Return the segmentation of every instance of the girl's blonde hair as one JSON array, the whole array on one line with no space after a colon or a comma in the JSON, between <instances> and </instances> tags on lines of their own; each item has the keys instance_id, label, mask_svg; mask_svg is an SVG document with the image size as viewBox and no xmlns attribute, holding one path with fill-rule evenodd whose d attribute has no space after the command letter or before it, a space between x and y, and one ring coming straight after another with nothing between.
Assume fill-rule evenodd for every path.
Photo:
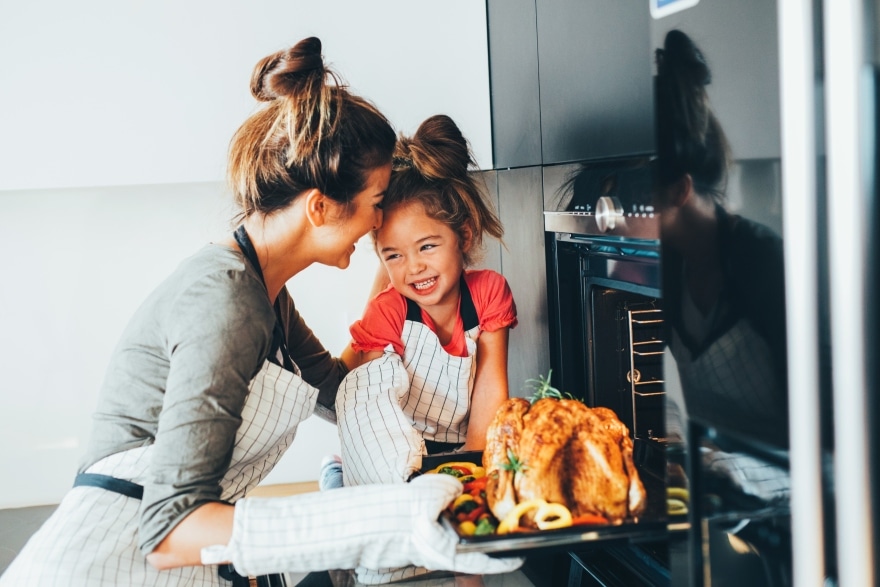
<instances>
[{"instance_id":1,"label":"girl's blonde hair","mask_svg":"<svg viewBox=\"0 0 880 587\"><path fill-rule=\"evenodd\" d=\"M383 204L385 211L415 202L422 204L428 216L449 226L458 235L466 267L477 261L485 233L501 241L503 228L486 193L485 183L469 172L471 167L476 167L469 145L454 121L446 115L435 115L424 121L412 137L400 136L394 155L392 176Z\"/></svg>"}]
</instances>

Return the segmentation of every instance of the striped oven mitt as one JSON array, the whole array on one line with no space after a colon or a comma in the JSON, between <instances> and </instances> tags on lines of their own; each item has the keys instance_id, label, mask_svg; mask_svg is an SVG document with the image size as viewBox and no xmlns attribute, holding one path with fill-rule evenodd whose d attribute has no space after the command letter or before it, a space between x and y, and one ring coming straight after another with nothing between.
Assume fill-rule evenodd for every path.
<instances>
[{"instance_id":1,"label":"striped oven mitt","mask_svg":"<svg viewBox=\"0 0 880 587\"><path fill-rule=\"evenodd\" d=\"M401 407L410 385L409 376L399 355L387 351L383 356L368 362L349 372L339 387L336 400L336 411L341 450L344 486L350 486L377 483L404 483L421 468L422 456L426 453L424 440Z\"/></svg>"},{"instance_id":2,"label":"striped oven mitt","mask_svg":"<svg viewBox=\"0 0 880 587\"><path fill-rule=\"evenodd\" d=\"M456 478L444 475L426 475L404 484L350 487L280 498L246 498L236 501L232 536L229 544L203 548L201 555L203 565L231 562L238 573L247 576L286 572L303 572L363 567L375 569L415 565L429 569L485 574L509 572L522 565L521 559L497 559L478 553L457 554L455 533L438 522L439 513L462 492L462 485Z\"/></svg>"}]
</instances>

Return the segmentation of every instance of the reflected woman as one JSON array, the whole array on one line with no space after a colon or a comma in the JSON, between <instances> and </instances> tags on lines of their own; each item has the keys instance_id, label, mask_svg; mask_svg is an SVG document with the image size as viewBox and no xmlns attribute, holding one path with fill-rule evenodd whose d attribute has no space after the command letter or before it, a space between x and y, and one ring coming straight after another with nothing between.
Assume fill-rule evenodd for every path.
<instances>
[{"instance_id":1,"label":"reflected woman","mask_svg":"<svg viewBox=\"0 0 880 587\"><path fill-rule=\"evenodd\" d=\"M712 76L703 55L686 34L675 29L667 34L663 48L657 50L656 102L658 207L661 216L664 310L669 331L669 348L677 365L688 416L779 448L788 447L783 256L782 239L767 227L731 212L727 205L726 187L731 155L726 136L712 110L706 90Z\"/></svg>"}]
</instances>

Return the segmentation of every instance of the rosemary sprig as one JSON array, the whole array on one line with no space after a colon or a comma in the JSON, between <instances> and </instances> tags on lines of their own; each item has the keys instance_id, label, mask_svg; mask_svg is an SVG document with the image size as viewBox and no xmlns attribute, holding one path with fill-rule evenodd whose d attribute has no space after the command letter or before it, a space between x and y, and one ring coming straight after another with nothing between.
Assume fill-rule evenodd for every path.
<instances>
[{"instance_id":1,"label":"rosemary sprig","mask_svg":"<svg viewBox=\"0 0 880 587\"><path fill-rule=\"evenodd\" d=\"M507 453L508 461L501 464L501 468L507 471L511 471L515 473L520 472L524 472L529 469L526 463L518 458L509 447Z\"/></svg>"},{"instance_id":2,"label":"rosemary sprig","mask_svg":"<svg viewBox=\"0 0 880 587\"><path fill-rule=\"evenodd\" d=\"M552 368L546 377L539 375L537 379L529 379L527 381L535 391L530 399L532 404L541 399L549 398L554 399L576 399L569 393L564 393L551 385Z\"/></svg>"}]
</instances>

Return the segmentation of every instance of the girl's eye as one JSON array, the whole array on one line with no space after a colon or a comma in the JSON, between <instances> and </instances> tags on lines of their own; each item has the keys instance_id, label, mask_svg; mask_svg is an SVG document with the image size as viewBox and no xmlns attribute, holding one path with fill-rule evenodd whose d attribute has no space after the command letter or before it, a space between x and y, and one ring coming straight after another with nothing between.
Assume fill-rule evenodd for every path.
<instances>
[{"instance_id":1,"label":"girl's eye","mask_svg":"<svg viewBox=\"0 0 880 587\"><path fill-rule=\"evenodd\" d=\"M398 254L390 254L385 256L385 261L391 261L396 259L400 257L400 255Z\"/></svg>"},{"instance_id":2,"label":"girl's eye","mask_svg":"<svg viewBox=\"0 0 880 587\"><path fill-rule=\"evenodd\" d=\"M434 248L439 245L433 244L423 244L420 250L426 251L424 250L430 250Z\"/></svg>"}]
</instances>

